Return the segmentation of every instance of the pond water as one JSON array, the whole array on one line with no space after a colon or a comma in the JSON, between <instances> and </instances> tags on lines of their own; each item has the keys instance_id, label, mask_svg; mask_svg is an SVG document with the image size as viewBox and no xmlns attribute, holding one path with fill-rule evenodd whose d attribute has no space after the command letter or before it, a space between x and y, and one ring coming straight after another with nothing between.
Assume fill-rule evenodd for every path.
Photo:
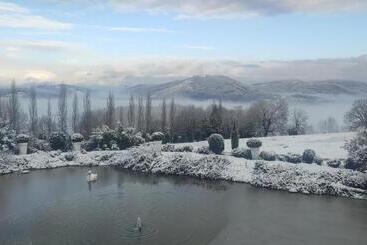
<instances>
[{"instance_id":1,"label":"pond water","mask_svg":"<svg viewBox=\"0 0 367 245\"><path fill-rule=\"evenodd\" d=\"M255 188L247 184L202 180L184 177L161 177L136 174L113 168L98 168L94 169L98 174L98 181L89 185L86 181L87 168L59 168L61 169L35 171L25 175L16 174L0 176L0 244L162 244L273 244L289 245L304 244L367 244L367 201L323 196L310 196ZM139 215L144 225L141 233L134 228Z\"/></svg>"}]
</instances>

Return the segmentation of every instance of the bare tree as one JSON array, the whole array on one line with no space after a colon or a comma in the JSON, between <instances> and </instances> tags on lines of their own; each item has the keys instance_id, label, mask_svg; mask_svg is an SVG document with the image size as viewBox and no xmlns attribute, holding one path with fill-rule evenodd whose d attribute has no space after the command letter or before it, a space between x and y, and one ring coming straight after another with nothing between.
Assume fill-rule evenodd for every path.
<instances>
[{"instance_id":1,"label":"bare tree","mask_svg":"<svg viewBox=\"0 0 367 245\"><path fill-rule=\"evenodd\" d=\"M150 93L148 93L146 97L145 115L146 131L146 132L151 133L152 129L152 101Z\"/></svg>"},{"instance_id":2,"label":"bare tree","mask_svg":"<svg viewBox=\"0 0 367 245\"><path fill-rule=\"evenodd\" d=\"M85 94L83 106L84 106L83 117L82 115L81 126L81 131L86 138L89 138L92 132L92 112L91 105L90 92L88 89Z\"/></svg>"},{"instance_id":3,"label":"bare tree","mask_svg":"<svg viewBox=\"0 0 367 245\"><path fill-rule=\"evenodd\" d=\"M73 100L72 123L72 128L73 132L78 132L79 130L78 126L79 124L79 106L77 93L75 91Z\"/></svg>"},{"instance_id":4,"label":"bare tree","mask_svg":"<svg viewBox=\"0 0 367 245\"><path fill-rule=\"evenodd\" d=\"M256 126L259 130L258 134L265 137L271 134L284 134L286 131L286 127L288 119L288 105L286 99L279 99L276 101L260 101L251 106L249 110L249 114L255 121Z\"/></svg>"},{"instance_id":5,"label":"bare tree","mask_svg":"<svg viewBox=\"0 0 367 245\"><path fill-rule=\"evenodd\" d=\"M110 128L114 128L115 126L115 107L114 96L112 92L110 92L107 99L106 117L106 125Z\"/></svg>"},{"instance_id":6,"label":"bare tree","mask_svg":"<svg viewBox=\"0 0 367 245\"><path fill-rule=\"evenodd\" d=\"M67 88L65 84L61 84L60 87L60 91L58 101L58 107L59 125L59 130L66 133L67 131Z\"/></svg>"},{"instance_id":7,"label":"bare tree","mask_svg":"<svg viewBox=\"0 0 367 245\"><path fill-rule=\"evenodd\" d=\"M290 125L288 131L289 134L292 135L298 135L305 134L308 124L307 125L308 117L307 112L301 109L295 109L291 112L290 121Z\"/></svg>"},{"instance_id":8,"label":"bare tree","mask_svg":"<svg viewBox=\"0 0 367 245\"><path fill-rule=\"evenodd\" d=\"M135 125L135 104L133 95L131 95L129 100L128 113L128 126L130 127L134 127Z\"/></svg>"},{"instance_id":9,"label":"bare tree","mask_svg":"<svg viewBox=\"0 0 367 245\"><path fill-rule=\"evenodd\" d=\"M349 126L351 130L354 130L360 128L367 128L367 98L365 99L360 99L355 101L350 111L347 112L345 116L345 120Z\"/></svg>"},{"instance_id":10,"label":"bare tree","mask_svg":"<svg viewBox=\"0 0 367 245\"><path fill-rule=\"evenodd\" d=\"M20 105L18 99L16 85L15 81L13 80L11 84L11 93L9 101L9 113L10 125L10 129L15 130L17 133L19 130L19 123Z\"/></svg>"},{"instance_id":11,"label":"bare tree","mask_svg":"<svg viewBox=\"0 0 367 245\"><path fill-rule=\"evenodd\" d=\"M144 113L143 98L140 96L139 95L138 101L137 118L137 130L140 131L144 131Z\"/></svg>"},{"instance_id":12,"label":"bare tree","mask_svg":"<svg viewBox=\"0 0 367 245\"><path fill-rule=\"evenodd\" d=\"M29 109L30 127L30 131L31 135L36 136L37 134L38 124L37 126L38 121L37 104L37 96L35 86L33 85L30 89L30 96Z\"/></svg>"},{"instance_id":13,"label":"bare tree","mask_svg":"<svg viewBox=\"0 0 367 245\"><path fill-rule=\"evenodd\" d=\"M161 116L161 131L165 133L167 129L167 109L166 100L164 97L162 101Z\"/></svg>"},{"instance_id":14,"label":"bare tree","mask_svg":"<svg viewBox=\"0 0 367 245\"><path fill-rule=\"evenodd\" d=\"M173 137L174 133L175 121L176 107L174 98L172 98L170 104L169 122L170 136Z\"/></svg>"},{"instance_id":15,"label":"bare tree","mask_svg":"<svg viewBox=\"0 0 367 245\"><path fill-rule=\"evenodd\" d=\"M327 119L319 121L318 124L318 128L319 132L324 133L332 133L339 132L339 127L338 123L336 119L330 116Z\"/></svg>"},{"instance_id":16,"label":"bare tree","mask_svg":"<svg viewBox=\"0 0 367 245\"><path fill-rule=\"evenodd\" d=\"M47 109L47 136L50 136L52 132L53 128L52 110L51 105L51 99L49 96L48 100Z\"/></svg>"}]
</instances>

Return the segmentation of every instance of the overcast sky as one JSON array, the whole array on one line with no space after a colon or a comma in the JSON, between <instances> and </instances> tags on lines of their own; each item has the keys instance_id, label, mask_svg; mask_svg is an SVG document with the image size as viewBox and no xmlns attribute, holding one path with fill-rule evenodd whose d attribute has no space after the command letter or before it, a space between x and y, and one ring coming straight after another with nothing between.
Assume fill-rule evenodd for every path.
<instances>
[{"instance_id":1,"label":"overcast sky","mask_svg":"<svg viewBox=\"0 0 367 245\"><path fill-rule=\"evenodd\" d=\"M28 81L42 82L47 81L75 83L115 83L168 81L173 79L200 74L218 74L231 76L244 82L263 81L286 79L318 80L329 79L346 79L367 81L367 0L184 0L105 0L74 0L30 0L28 1L0 1L0 83L5 84L14 79L20 83Z\"/></svg>"}]
</instances>

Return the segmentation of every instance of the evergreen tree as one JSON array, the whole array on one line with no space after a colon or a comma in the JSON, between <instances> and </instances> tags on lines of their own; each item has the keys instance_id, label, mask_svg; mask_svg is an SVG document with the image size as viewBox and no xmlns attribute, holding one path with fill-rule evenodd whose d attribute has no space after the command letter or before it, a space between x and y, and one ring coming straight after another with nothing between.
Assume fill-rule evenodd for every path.
<instances>
[{"instance_id":1,"label":"evergreen tree","mask_svg":"<svg viewBox=\"0 0 367 245\"><path fill-rule=\"evenodd\" d=\"M37 103L37 96L35 86L33 85L30 90L30 98L29 109L30 127L30 131L31 135L36 136L37 136L38 126L38 122Z\"/></svg>"},{"instance_id":2,"label":"evergreen tree","mask_svg":"<svg viewBox=\"0 0 367 245\"><path fill-rule=\"evenodd\" d=\"M237 123L233 122L233 127L231 133L231 145L232 149L238 148L239 144L239 137L238 130L236 126L236 124Z\"/></svg>"}]
</instances>

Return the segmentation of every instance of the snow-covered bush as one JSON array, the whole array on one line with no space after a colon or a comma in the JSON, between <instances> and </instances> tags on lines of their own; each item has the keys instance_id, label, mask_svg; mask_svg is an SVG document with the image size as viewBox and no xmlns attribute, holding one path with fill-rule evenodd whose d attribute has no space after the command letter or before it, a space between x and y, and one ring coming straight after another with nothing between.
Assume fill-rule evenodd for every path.
<instances>
[{"instance_id":1,"label":"snow-covered bush","mask_svg":"<svg viewBox=\"0 0 367 245\"><path fill-rule=\"evenodd\" d=\"M320 157L316 155L314 159L314 162L318 165L322 165L323 159Z\"/></svg>"},{"instance_id":2,"label":"snow-covered bush","mask_svg":"<svg viewBox=\"0 0 367 245\"><path fill-rule=\"evenodd\" d=\"M200 147L196 149L196 153L203 154L210 154L210 151L208 146L204 146Z\"/></svg>"},{"instance_id":3,"label":"snow-covered bush","mask_svg":"<svg viewBox=\"0 0 367 245\"><path fill-rule=\"evenodd\" d=\"M163 139L162 140L162 144L166 144L170 142L171 138L170 138L169 134L165 133Z\"/></svg>"},{"instance_id":4,"label":"snow-covered bush","mask_svg":"<svg viewBox=\"0 0 367 245\"><path fill-rule=\"evenodd\" d=\"M139 134L136 134L132 136L131 139L131 146L137 146L142 144L145 143L146 140Z\"/></svg>"},{"instance_id":5,"label":"snow-covered bush","mask_svg":"<svg viewBox=\"0 0 367 245\"><path fill-rule=\"evenodd\" d=\"M71 140L73 142L82 142L84 140L84 136L79 133L74 133L73 135L72 133Z\"/></svg>"},{"instance_id":6,"label":"snow-covered bush","mask_svg":"<svg viewBox=\"0 0 367 245\"><path fill-rule=\"evenodd\" d=\"M166 145L162 145L161 150L161 151L166 152L174 152L175 150L175 145L171 144L164 144Z\"/></svg>"},{"instance_id":7,"label":"snow-covered bush","mask_svg":"<svg viewBox=\"0 0 367 245\"><path fill-rule=\"evenodd\" d=\"M349 159L349 163L347 163L345 167L350 169L363 171L367 169L367 129L362 129L364 130L359 131L355 137L345 144L344 148L348 151Z\"/></svg>"},{"instance_id":8,"label":"snow-covered bush","mask_svg":"<svg viewBox=\"0 0 367 245\"><path fill-rule=\"evenodd\" d=\"M29 139L29 136L25 134L20 134L16 136L16 142L19 143L28 143Z\"/></svg>"},{"instance_id":9,"label":"snow-covered bush","mask_svg":"<svg viewBox=\"0 0 367 245\"><path fill-rule=\"evenodd\" d=\"M251 150L246 148L237 148L232 150L232 156L236 157L243 158L251 160L252 159Z\"/></svg>"},{"instance_id":10,"label":"snow-covered bush","mask_svg":"<svg viewBox=\"0 0 367 245\"><path fill-rule=\"evenodd\" d=\"M75 155L73 153L69 152L67 153L65 153L64 157L66 161L73 161L75 157Z\"/></svg>"},{"instance_id":11,"label":"snow-covered bush","mask_svg":"<svg viewBox=\"0 0 367 245\"><path fill-rule=\"evenodd\" d=\"M125 129L120 126L115 129L111 129L105 125L100 128L95 129L85 147L88 151L101 149L104 150L119 150L117 149L123 150L133 146L137 146L146 142L140 133L135 133L135 129L131 128L127 128Z\"/></svg>"},{"instance_id":12,"label":"snow-covered bush","mask_svg":"<svg viewBox=\"0 0 367 245\"><path fill-rule=\"evenodd\" d=\"M330 160L326 161L326 164L330 167L336 168L340 167L342 162L339 160Z\"/></svg>"},{"instance_id":13,"label":"snow-covered bush","mask_svg":"<svg viewBox=\"0 0 367 245\"><path fill-rule=\"evenodd\" d=\"M39 139L37 138L31 137L28 143L28 152L31 153L38 151L51 151L52 149L48 141L46 140Z\"/></svg>"},{"instance_id":14,"label":"snow-covered bush","mask_svg":"<svg viewBox=\"0 0 367 245\"><path fill-rule=\"evenodd\" d=\"M281 162L282 161L293 163L295 164L303 162L302 161L302 155L293 153L289 153L285 154L282 154L278 156L278 158Z\"/></svg>"},{"instance_id":15,"label":"snow-covered bush","mask_svg":"<svg viewBox=\"0 0 367 245\"><path fill-rule=\"evenodd\" d=\"M313 163L316 155L316 152L314 150L310 149L306 149L303 153L302 157L302 161L306 163L310 163L309 164Z\"/></svg>"},{"instance_id":16,"label":"snow-covered bush","mask_svg":"<svg viewBox=\"0 0 367 245\"><path fill-rule=\"evenodd\" d=\"M224 148L224 138L219 134L211 134L208 139L209 147L210 151L211 151L216 154L221 154L223 152Z\"/></svg>"},{"instance_id":17,"label":"snow-covered bush","mask_svg":"<svg viewBox=\"0 0 367 245\"><path fill-rule=\"evenodd\" d=\"M152 133L150 137L151 139L151 141L162 141L165 135L161 132L156 132Z\"/></svg>"},{"instance_id":18,"label":"snow-covered bush","mask_svg":"<svg viewBox=\"0 0 367 245\"><path fill-rule=\"evenodd\" d=\"M70 146L69 139L68 135L62 132L54 132L50 135L49 140L49 142L52 149L53 150L57 150L66 151L68 150Z\"/></svg>"},{"instance_id":19,"label":"snow-covered bush","mask_svg":"<svg viewBox=\"0 0 367 245\"><path fill-rule=\"evenodd\" d=\"M258 139L251 138L253 139L249 139L246 143L249 148L258 148L262 146L262 142Z\"/></svg>"},{"instance_id":20,"label":"snow-covered bush","mask_svg":"<svg viewBox=\"0 0 367 245\"><path fill-rule=\"evenodd\" d=\"M185 145L183 146L179 146L175 148L175 151L178 152L191 152L193 151L193 147L190 145Z\"/></svg>"},{"instance_id":21,"label":"snow-covered bush","mask_svg":"<svg viewBox=\"0 0 367 245\"><path fill-rule=\"evenodd\" d=\"M262 151L259 156L260 156L261 159L268 161L275 161L276 159L276 153L274 152Z\"/></svg>"}]
</instances>

